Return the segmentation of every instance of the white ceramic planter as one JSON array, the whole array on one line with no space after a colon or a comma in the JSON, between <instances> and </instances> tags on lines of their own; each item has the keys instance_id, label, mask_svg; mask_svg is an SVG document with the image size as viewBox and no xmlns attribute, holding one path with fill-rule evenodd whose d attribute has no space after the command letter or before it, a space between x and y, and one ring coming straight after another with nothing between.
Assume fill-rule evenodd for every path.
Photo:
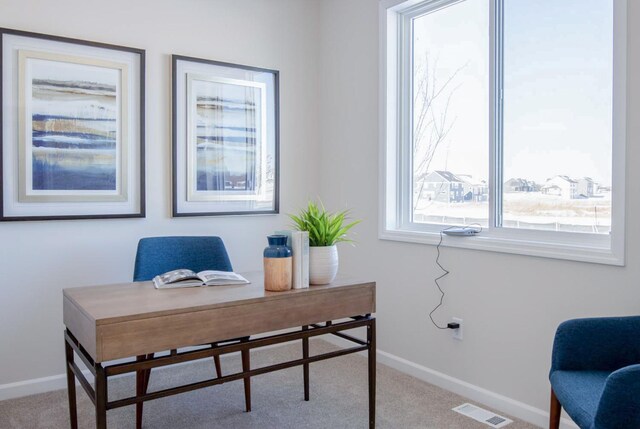
<instances>
[{"instance_id":1,"label":"white ceramic planter","mask_svg":"<svg viewBox=\"0 0 640 429\"><path fill-rule=\"evenodd\" d=\"M336 244L332 246L310 246L309 263L309 284L316 285L327 284L331 282L336 276L338 269L339 262Z\"/></svg>"}]
</instances>

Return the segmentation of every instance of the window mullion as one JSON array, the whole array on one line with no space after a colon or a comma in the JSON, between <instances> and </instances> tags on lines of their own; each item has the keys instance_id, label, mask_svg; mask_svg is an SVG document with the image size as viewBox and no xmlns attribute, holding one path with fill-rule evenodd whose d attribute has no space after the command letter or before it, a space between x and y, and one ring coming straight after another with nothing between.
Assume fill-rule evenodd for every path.
<instances>
[{"instance_id":1,"label":"window mullion","mask_svg":"<svg viewBox=\"0 0 640 429\"><path fill-rule=\"evenodd\" d=\"M398 183L398 219L400 219L400 228L405 227L412 222L412 155L412 60L412 18L406 15L400 19L398 33L400 44L398 51L400 57L398 74L401 78L398 87L399 98L398 107L400 111L399 117L400 123L399 129L400 133L399 137L400 143L398 149L399 172Z\"/></svg>"},{"instance_id":2,"label":"window mullion","mask_svg":"<svg viewBox=\"0 0 640 429\"><path fill-rule=\"evenodd\" d=\"M503 45L504 37L503 0L492 0L490 14L490 84L490 138L489 149L490 153L489 168L489 227L502 228L503 202L503 185L504 181L503 172L503 99L504 83L503 78L504 52Z\"/></svg>"}]
</instances>

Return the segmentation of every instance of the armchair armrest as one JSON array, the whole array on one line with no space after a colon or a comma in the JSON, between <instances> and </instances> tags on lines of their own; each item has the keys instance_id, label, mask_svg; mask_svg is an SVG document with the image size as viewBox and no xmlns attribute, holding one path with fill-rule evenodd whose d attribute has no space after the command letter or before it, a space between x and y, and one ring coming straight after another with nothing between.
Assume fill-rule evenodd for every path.
<instances>
[{"instance_id":1,"label":"armchair armrest","mask_svg":"<svg viewBox=\"0 0 640 429\"><path fill-rule=\"evenodd\" d=\"M612 373L607 379L599 404L592 429L611 428L617 429L634 428L640 427L640 394L640 364L625 367Z\"/></svg>"},{"instance_id":2,"label":"armchair armrest","mask_svg":"<svg viewBox=\"0 0 640 429\"><path fill-rule=\"evenodd\" d=\"M640 316L632 316L630 317L613 317L578 319L569 320L559 325L555 335L553 347L551 373L557 370L596 370L613 371L631 365L640 363L640 342L638 338L640 334Z\"/></svg>"}]
</instances>

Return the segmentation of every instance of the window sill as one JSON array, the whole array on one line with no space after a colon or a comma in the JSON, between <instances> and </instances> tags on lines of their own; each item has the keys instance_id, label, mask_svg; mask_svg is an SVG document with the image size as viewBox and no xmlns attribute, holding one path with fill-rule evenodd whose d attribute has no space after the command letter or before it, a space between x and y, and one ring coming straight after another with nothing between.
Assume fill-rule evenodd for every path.
<instances>
[{"instance_id":1,"label":"window sill","mask_svg":"<svg viewBox=\"0 0 640 429\"><path fill-rule=\"evenodd\" d=\"M609 247L602 247L593 245L557 243L541 241L537 241L530 235L528 239L498 236L486 230L474 236L460 237L443 235L441 246L513 254L583 262L620 266L624 266L624 257L622 252L616 252ZM384 240L436 245L440 242L440 232L393 229L385 229L379 232L379 239ZM611 242L604 238L603 242Z\"/></svg>"}]
</instances>

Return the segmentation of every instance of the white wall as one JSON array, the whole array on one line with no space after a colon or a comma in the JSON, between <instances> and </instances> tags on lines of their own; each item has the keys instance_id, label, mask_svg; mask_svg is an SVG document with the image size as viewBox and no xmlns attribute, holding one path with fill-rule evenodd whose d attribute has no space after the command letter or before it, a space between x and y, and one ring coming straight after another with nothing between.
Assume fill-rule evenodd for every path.
<instances>
[{"instance_id":1,"label":"white wall","mask_svg":"<svg viewBox=\"0 0 640 429\"><path fill-rule=\"evenodd\" d=\"M0 0L0 26L145 48L147 52L147 219L1 223L0 232L0 384L63 373L61 288L80 285L126 281L131 277L136 240L141 236L175 234L219 234L226 240L236 270L259 269L265 234L288 223L284 216L170 219L170 107L170 53L174 53L272 68L281 70L281 97L282 213L292 212L319 193L329 208L350 207L365 221L357 228L358 247L341 246L342 271L367 274L378 282L378 334L380 350L544 410L547 406L550 349L555 328L564 319L582 316L639 314L640 310L640 240L640 170L634 167L640 163L640 121L640 39L640 3L629 1L629 12L627 214L627 267L614 267L494 253L445 248L441 260L452 272L443 283L447 291L445 307L436 314L444 321L449 315L464 318L465 340L457 343L429 324L428 313L439 298L432 280L437 274L434 247L377 240L378 169L378 21L376 0L226 0L202 0L141 2L118 0L106 3L71 0L51 2L32 0Z\"/></svg>"},{"instance_id":2,"label":"white wall","mask_svg":"<svg viewBox=\"0 0 640 429\"><path fill-rule=\"evenodd\" d=\"M62 288L90 284L130 281L132 275L136 243L140 237L159 235L220 235L225 239L235 270L259 269L267 234L288 224L285 215L244 217L170 218L170 54L178 54L281 70L281 214L294 211L317 193L317 87L318 5L315 1L285 0L200 0L108 1L58 0L54 2L33 0L0 0L0 26L5 27L147 49L146 145L147 219L0 223L0 384L60 374L64 372L63 355Z\"/></svg>"},{"instance_id":3,"label":"white wall","mask_svg":"<svg viewBox=\"0 0 640 429\"><path fill-rule=\"evenodd\" d=\"M329 207L350 206L366 221L358 227L358 247L341 247L341 269L354 272L367 272L377 283L379 349L431 369L543 410L547 410L549 387L547 379L553 335L558 324L569 317L640 314L640 225L636 220L640 218L640 155L640 123L637 119L640 111L640 2L629 1L628 69L627 222L627 266L617 267L450 248L443 248L441 262L452 272L442 283L447 293L444 307L435 314L442 324L453 315L464 319L464 341L452 341L450 332L437 330L430 323L428 314L440 298L432 279L441 273L435 266L436 249L432 246L377 240L378 208L378 0L322 0L321 5L321 156L321 194Z\"/></svg>"}]
</instances>

